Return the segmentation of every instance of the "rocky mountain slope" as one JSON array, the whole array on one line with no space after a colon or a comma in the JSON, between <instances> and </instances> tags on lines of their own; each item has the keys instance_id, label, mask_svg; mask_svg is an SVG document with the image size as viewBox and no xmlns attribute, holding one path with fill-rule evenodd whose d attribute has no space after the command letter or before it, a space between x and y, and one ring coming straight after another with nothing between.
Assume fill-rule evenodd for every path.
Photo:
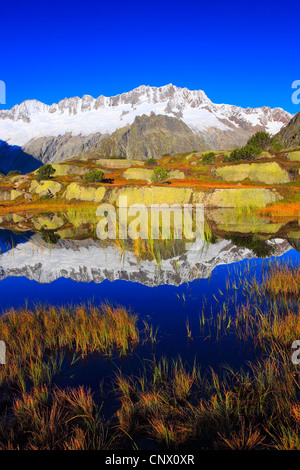
<instances>
[{"instance_id":1,"label":"rocky mountain slope","mask_svg":"<svg viewBox=\"0 0 300 470\"><path fill-rule=\"evenodd\" d=\"M110 135L118 129L131 125L137 116L148 115L152 112L180 119L209 146L216 149L233 147L245 144L250 135L259 130L266 130L274 134L290 121L292 115L280 108L273 109L266 107L245 109L234 105L214 104L202 90L191 91L186 88L180 88L170 84L159 88L147 86L141 86L131 91L112 97L100 96L96 99L88 95L61 100L58 104L47 105L35 100L28 100L8 110L0 110L0 139L6 142L11 146L19 146L23 151L28 152L43 163L62 160L74 155L79 149L95 144L95 140L106 134Z\"/></svg>"},{"instance_id":2,"label":"rocky mountain slope","mask_svg":"<svg viewBox=\"0 0 300 470\"><path fill-rule=\"evenodd\" d=\"M163 115L158 115L151 113L149 117L145 115L136 117L132 125L120 129L114 132L110 137L103 139L99 146L99 152L106 157L123 155L130 159L145 159L153 157L159 157L165 154L174 154L182 152L195 150L200 151L208 149L208 145L198 136L192 132L190 128L182 121L176 118Z\"/></svg>"},{"instance_id":3,"label":"rocky mountain slope","mask_svg":"<svg viewBox=\"0 0 300 470\"><path fill-rule=\"evenodd\" d=\"M294 116L291 120L276 136L277 138L282 144L285 148L294 147L300 146L300 112Z\"/></svg>"}]
</instances>

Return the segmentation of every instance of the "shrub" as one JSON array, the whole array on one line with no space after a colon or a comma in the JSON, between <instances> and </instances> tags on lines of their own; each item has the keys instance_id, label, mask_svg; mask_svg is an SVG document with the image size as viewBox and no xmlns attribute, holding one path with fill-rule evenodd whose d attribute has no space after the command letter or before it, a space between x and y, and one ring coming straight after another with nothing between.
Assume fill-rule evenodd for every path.
<instances>
[{"instance_id":1,"label":"shrub","mask_svg":"<svg viewBox=\"0 0 300 470\"><path fill-rule=\"evenodd\" d=\"M150 158L146 160L145 163L146 165L151 166L157 166L157 162L156 159L152 158Z\"/></svg>"},{"instance_id":2,"label":"shrub","mask_svg":"<svg viewBox=\"0 0 300 470\"><path fill-rule=\"evenodd\" d=\"M268 133L264 131L257 131L248 141L246 146L251 145L262 150L266 150L269 149L272 144L273 139L272 138L269 133Z\"/></svg>"},{"instance_id":3,"label":"shrub","mask_svg":"<svg viewBox=\"0 0 300 470\"><path fill-rule=\"evenodd\" d=\"M50 179L55 172L55 169L50 164L46 164L38 169L37 172L37 178L35 179L39 180L37 181Z\"/></svg>"},{"instance_id":4,"label":"shrub","mask_svg":"<svg viewBox=\"0 0 300 470\"><path fill-rule=\"evenodd\" d=\"M110 158L108 159L126 159L126 156L121 155L117 156L113 155L108 157Z\"/></svg>"},{"instance_id":5,"label":"shrub","mask_svg":"<svg viewBox=\"0 0 300 470\"><path fill-rule=\"evenodd\" d=\"M155 168L152 176L151 179L152 182L165 182L168 180L169 176L169 174L167 170L161 167L156 167L158 168Z\"/></svg>"},{"instance_id":6,"label":"shrub","mask_svg":"<svg viewBox=\"0 0 300 470\"><path fill-rule=\"evenodd\" d=\"M277 141L274 139L270 148L271 151L275 151L279 152L283 150L283 145L278 141Z\"/></svg>"},{"instance_id":7,"label":"shrub","mask_svg":"<svg viewBox=\"0 0 300 470\"><path fill-rule=\"evenodd\" d=\"M11 170L13 171L9 171L6 176L9 176L22 175L21 171L17 170Z\"/></svg>"},{"instance_id":8,"label":"shrub","mask_svg":"<svg viewBox=\"0 0 300 470\"><path fill-rule=\"evenodd\" d=\"M216 156L214 152L207 152L209 153L205 153L202 158L202 163L206 164L204 163L210 164L215 162L215 160Z\"/></svg>"},{"instance_id":9,"label":"shrub","mask_svg":"<svg viewBox=\"0 0 300 470\"><path fill-rule=\"evenodd\" d=\"M84 175L84 182L90 182L88 183L97 182L101 182L103 179L104 173L100 170L95 169L89 172Z\"/></svg>"},{"instance_id":10,"label":"shrub","mask_svg":"<svg viewBox=\"0 0 300 470\"><path fill-rule=\"evenodd\" d=\"M261 153L261 149L254 146L255 145L247 144L246 146L238 149L234 149L230 154L229 156L225 156L223 160L224 162L228 161L232 162L242 160L254 160L256 156L260 155Z\"/></svg>"}]
</instances>

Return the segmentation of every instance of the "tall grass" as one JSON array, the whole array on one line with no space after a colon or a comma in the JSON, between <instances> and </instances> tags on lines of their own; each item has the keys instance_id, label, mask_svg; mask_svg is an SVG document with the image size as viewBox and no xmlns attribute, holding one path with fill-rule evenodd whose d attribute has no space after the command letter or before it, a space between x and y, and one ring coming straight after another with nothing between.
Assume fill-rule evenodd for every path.
<instances>
[{"instance_id":1,"label":"tall grass","mask_svg":"<svg viewBox=\"0 0 300 470\"><path fill-rule=\"evenodd\" d=\"M126 354L130 346L139 343L139 333L137 325L137 316L132 314L122 307L112 307L109 303L97 308L91 305L87 307L83 306L76 306L72 308L38 306L32 310L25 308L17 311L12 309L0 317L0 338L7 344L7 362L8 366L0 369L0 385L7 381L25 391L28 382L36 387L45 381L51 382L51 378L59 371L65 350L75 351L83 356L96 352L111 354L115 349L121 354Z\"/></svg>"}]
</instances>

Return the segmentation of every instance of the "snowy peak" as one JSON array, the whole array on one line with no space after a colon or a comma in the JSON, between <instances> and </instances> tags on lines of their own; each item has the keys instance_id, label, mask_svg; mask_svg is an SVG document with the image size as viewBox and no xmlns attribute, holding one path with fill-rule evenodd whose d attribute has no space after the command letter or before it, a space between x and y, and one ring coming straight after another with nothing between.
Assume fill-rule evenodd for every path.
<instances>
[{"instance_id":1,"label":"snowy peak","mask_svg":"<svg viewBox=\"0 0 300 470\"><path fill-rule=\"evenodd\" d=\"M13 145L23 146L31 140L43 137L55 137L69 133L75 136L82 135L86 136L94 133L110 134L119 128L132 124L137 116L148 115L152 112L179 118L211 146L217 148L227 148L243 144L251 134L258 130L264 129L272 133L276 133L291 120L292 115L280 108L272 109L268 107L254 108L242 108L237 106L224 104L213 104L203 90L191 90L170 84L160 87L154 87L143 85L131 91L110 97L100 95L97 99L87 94L82 97L67 98L51 105L47 105L36 100L27 100L9 110L0 110L0 140L6 141Z\"/></svg>"}]
</instances>

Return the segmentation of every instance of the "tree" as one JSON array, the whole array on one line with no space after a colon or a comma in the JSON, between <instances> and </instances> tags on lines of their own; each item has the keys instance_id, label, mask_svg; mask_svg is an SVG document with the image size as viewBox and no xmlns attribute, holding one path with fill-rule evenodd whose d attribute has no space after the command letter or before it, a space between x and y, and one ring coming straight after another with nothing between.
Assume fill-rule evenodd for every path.
<instances>
[{"instance_id":1,"label":"tree","mask_svg":"<svg viewBox=\"0 0 300 470\"><path fill-rule=\"evenodd\" d=\"M37 172L37 178L35 178L39 181L42 180L46 180L50 179L55 172L55 169L50 164L46 164L38 169Z\"/></svg>"},{"instance_id":2,"label":"tree","mask_svg":"<svg viewBox=\"0 0 300 470\"><path fill-rule=\"evenodd\" d=\"M12 170L8 172L6 176L11 176L22 175L21 171L17 170Z\"/></svg>"},{"instance_id":3,"label":"tree","mask_svg":"<svg viewBox=\"0 0 300 470\"><path fill-rule=\"evenodd\" d=\"M273 139L272 138L269 133L268 133L264 131L258 131L248 140L247 145L251 145L262 150L266 150L269 149L272 144Z\"/></svg>"},{"instance_id":4,"label":"tree","mask_svg":"<svg viewBox=\"0 0 300 470\"><path fill-rule=\"evenodd\" d=\"M152 166L157 166L157 162L155 158L150 158L145 161L145 165Z\"/></svg>"},{"instance_id":5,"label":"tree","mask_svg":"<svg viewBox=\"0 0 300 470\"><path fill-rule=\"evenodd\" d=\"M242 160L254 160L257 156L261 154L261 149L251 144L247 144L246 146L238 149L234 149L230 154L229 156L224 158L224 161L228 161L232 162Z\"/></svg>"},{"instance_id":6,"label":"tree","mask_svg":"<svg viewBox=\"0 0 300 470\"><path fill-rule=\"evenodd\" d=\"M207 164L209 164L214 163L216 156L214 152L207 152L209 153L205 153L202 158L202 163Z\"/></svg>"},{"instance_id":7,"label":"tree","mask_svg":"<svg viewBox=\"0 0 300 470\"><path fill-rule=\"evenodd\" d=\"M169 178L169 174L167 170L161 167L158 167L154 169L151 179L152 182L159 182L164 183L162 182L167 182L168 178Z\"/></svg>"},{"instance_id":8,"label":"tree","mask_svg":"<svg viewBox=\"0 0 300 470\"><path fill-rule=\"evenodd\" d=\"M84 175L84 182L88 183L101 182L103 179L104 173L100 170L95 169L89 172Z\"/></svg>"}]
</instances>

